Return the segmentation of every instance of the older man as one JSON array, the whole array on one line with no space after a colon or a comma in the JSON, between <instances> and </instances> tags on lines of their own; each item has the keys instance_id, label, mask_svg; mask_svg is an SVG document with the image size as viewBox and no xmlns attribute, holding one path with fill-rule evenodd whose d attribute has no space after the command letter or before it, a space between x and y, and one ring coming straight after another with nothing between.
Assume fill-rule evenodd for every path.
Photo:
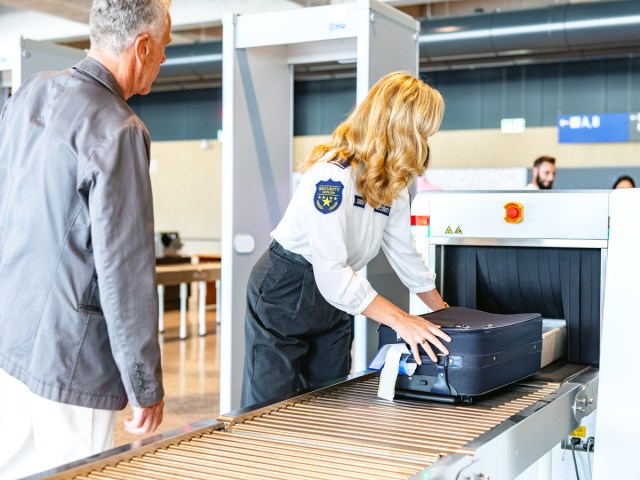
<instances>
[{"instance_id":1,"label":"older man","mask_svg":"<svg viewBox=\"0 0 640 480\"><path fill-rule=\"evenodd\" d=\"M16 478L96 453L113 445L114 414L131 402L134 416L124 423L128 431L141 434L154 431L162 420L164 394L161 377L160 351L157 336L157 302L155 286L154 230L151 187L148 171L150 138L146 127L125 102L131 95L148 93L164 59L165 46L171 41L169 0L94 0L90 23L91 48L87 57L69 70L38 74L26 80L6 104L0 118L0 393L0 478Z\"/></svg>"}]
</instances>

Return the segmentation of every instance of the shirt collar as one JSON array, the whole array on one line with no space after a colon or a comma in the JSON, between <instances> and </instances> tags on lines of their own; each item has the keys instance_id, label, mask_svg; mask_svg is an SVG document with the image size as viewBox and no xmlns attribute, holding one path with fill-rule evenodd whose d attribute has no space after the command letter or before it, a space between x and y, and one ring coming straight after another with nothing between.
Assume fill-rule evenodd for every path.
<instances>
[{"instance_id":1,"label":"shirt collar","mask_svg":"<svg viewBox=\"0 0 640 480\"><path fill-rule=\"evenodd\" d=\"M96 60L90 57L86 57L71 68L74 69L97 81L113 92L115 94L124 100L124 96L120 87L112 73L109 70Z\"/></svg>"}]
</instances>

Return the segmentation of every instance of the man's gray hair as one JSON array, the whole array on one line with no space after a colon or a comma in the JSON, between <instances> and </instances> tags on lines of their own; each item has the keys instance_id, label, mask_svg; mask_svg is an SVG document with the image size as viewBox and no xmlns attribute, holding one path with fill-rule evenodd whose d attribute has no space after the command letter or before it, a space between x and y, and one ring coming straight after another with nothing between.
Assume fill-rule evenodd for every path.
<instances>
[{"instance_id":1,"label":"man's gray hair","mask_svg":"<svg viewBox=\"0 0 640 480\"><path fill-rule=\"evenodd\" d=\"M171 0L94 0L90 16L90 35L91 47L103 52L113 55L119 55L132 45L137 36L144 33L148 33L157 39L161 36L166 14Z\"/></svg>"}]
</instances>

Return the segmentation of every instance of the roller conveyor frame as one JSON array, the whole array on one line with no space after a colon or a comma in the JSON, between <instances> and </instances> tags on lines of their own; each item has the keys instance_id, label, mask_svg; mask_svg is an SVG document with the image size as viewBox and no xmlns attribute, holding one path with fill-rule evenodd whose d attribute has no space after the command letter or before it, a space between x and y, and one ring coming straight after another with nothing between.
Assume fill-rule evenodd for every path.
<instances>
[{"instance_id":1,"label":"roller conveyor frame","mask_svg":"<svg viewBox=\"0 0 640 480\"><path fill-rule=\"evenodd\" d=\"M171 470L173 452L177 450L193 451L194 472L178 476L169 474L157 478L241 478L258 474L261 478L377 478L447 479L470 478L512 479L547 452L578 425L581 418L596 407L592 399L597 397L598 369L584 366L570 366L557 369L552 365L535 376L480 399L474 405L447 405L408 400L389 402L377 398L377 373L365 372L353 375L322 388L271 404L233 411L214 420L204 420L171 432L127 445L30 477L30 479L144 478L135 470L150 465L154 468ZM407 418L414 419L421 428L417 435L406 426ZM207 459L213 455L230 456L227 463ZM271 476L256 466L260 462L272 469ZM347 428L341 425L341 418L356 420ZM229 454L227 442L241 442ZM455 438L456 428L470 437ZM263 450L262 457L252 461L254 454ZM278 454L284 455L287 461L278 460Z\"/></svg>"},{"instance_id":2,"label":"roller conveyor frame","mask_svg":"<svg viewBox=\"0 0 640 480\"><path fill-rule=\"evenodd\" d=\"M540 401L524 409L518 414L465 445L475 452L474 457L455 455L444 457L430 467L430 478L441 480L488 478L495 479L513 479L549 451L580 425L581 420L596 409L599 373L598 368L584 366L580 370L564 379L558 389ZM411 479L425 478L417 475Z\"/></svg>"}]
</instances>

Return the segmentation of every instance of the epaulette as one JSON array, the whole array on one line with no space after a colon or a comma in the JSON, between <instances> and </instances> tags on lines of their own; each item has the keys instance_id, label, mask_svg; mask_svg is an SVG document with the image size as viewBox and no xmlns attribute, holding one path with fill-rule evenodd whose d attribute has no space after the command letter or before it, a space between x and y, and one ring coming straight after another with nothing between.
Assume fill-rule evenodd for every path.
<instances>
[{"instance_id":1,"label":"epaulette","mask_svg":"<svg viewBox=\"0 0 640 480\"><path fill-rule=\"evenodd\" d=\"M351 166L351 159L343 160L335 159L331 160L327 162L334 165L335 165L342 169L345 169Z\"/></svg>"}]
</instances>

